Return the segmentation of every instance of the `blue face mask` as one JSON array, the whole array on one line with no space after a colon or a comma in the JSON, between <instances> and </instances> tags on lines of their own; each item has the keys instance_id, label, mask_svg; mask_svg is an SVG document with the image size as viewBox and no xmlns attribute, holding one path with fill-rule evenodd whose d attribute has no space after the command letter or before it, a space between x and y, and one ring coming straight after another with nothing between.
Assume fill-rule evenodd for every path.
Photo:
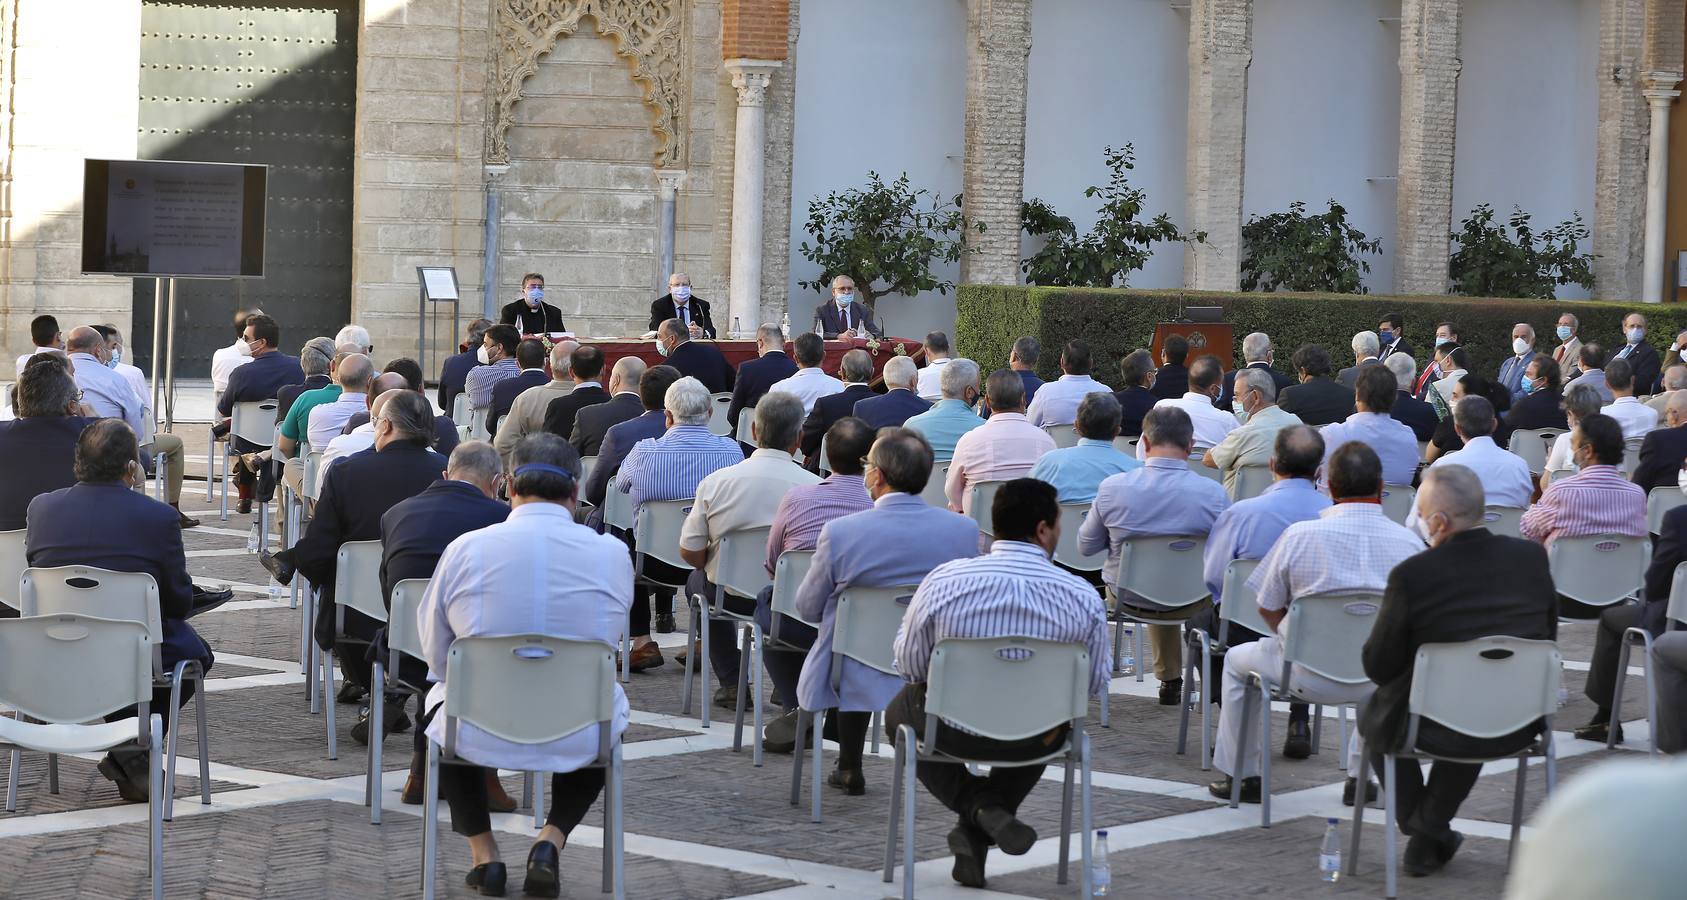
<instances>
[{"instance_id":1,"label":"blue face mask","mask_svg":"<svg viewBox=\"0 0 1687 900\"><path fill-rule=\"evenodd\" d=\"M536 306L544 299L544 292L542 288L531 288L526 291L526 298L529 304Z\"/></svg>"},{"instance_id":2,"label":"blue face mask","mask_svg":"<svg viewBox=\"0 0 1687 900\"><path fill-rule=\"evenodd\" d=\"M109 359L106 364L109 368L116 369L119 365L121 361L121 348L113 348Z\"/></svg>"},{"instance_id":3,"label":"blue face mask","mask_svg":"<svg viewBox=\"0 0 1687 900\"><path fill-rule=\"evenodd\" d=\"M1435 346L1439 347L1453 342L1450 338L1442 337L1438 336L1435 340Z\"/></svg>"},{"instance_id":4,"label":"blue face mask","mask_svg":"<svg viewBox=\"0 0 1687 900\"><path fill-rule=\"evenodd\" d=\"M1562 341L1566 341L1570 339L1573 333L1571 327L1562 325L1558 325L1556 331L1557 337Z\"/></svg>"},{"instance_id":5,"label":"blue face mask","mask_svg":"<svg viewBox=\"0 0 1687 900\"><path fill-rule=\"evenodd\" d=\"M1394 337L1392 330L1388 329L1378 329L1379 342L1383 345L1388 345L1393 341Z\"/></svg>"},{"instance_id":6,"label":"blue face mask","mask_svg":"<svg viewBox=\"0 0 1687 900\"><path fill-rule=\"evenodd\" d=\"M835 296L835 300L838 306L841 308L853 302L854 297L852 293L846 293Z\"/></svg>"},{"instance_id":7,"label":"blue face mask","mask_svg":"<svg viewBox=\"0 0 1687 900\"><path fill-rule=\"evenodd\" d=\"M1536 388L1532 380L1526 378L1521 381L1520 386L1522 393L1526 394L1530 394L1534 392Z\"/></svg>"}]
</instances>

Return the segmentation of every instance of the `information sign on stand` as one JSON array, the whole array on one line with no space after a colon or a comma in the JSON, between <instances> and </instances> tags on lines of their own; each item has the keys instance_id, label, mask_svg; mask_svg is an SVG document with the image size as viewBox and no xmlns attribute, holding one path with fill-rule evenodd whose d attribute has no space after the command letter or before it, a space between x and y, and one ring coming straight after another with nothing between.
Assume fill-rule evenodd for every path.
<instances>
[{"instance_id":1,"label":"information sign on stand","mask_svg":"<svg viewBox=\"0 0 1687 900\"><path fill-rule=\"evenodd\" d=\"M451 308L451 328L450 335L455 336L458 332L460 291L454 267L446 266L417 266L420 296L419 306L418 362L425 373L435 371L438 365L430 367L427 358L429 320L433 319L435 340L438 340L438 312L441 308L438 304L449 303Z\"/></svg>"}]
</instances>

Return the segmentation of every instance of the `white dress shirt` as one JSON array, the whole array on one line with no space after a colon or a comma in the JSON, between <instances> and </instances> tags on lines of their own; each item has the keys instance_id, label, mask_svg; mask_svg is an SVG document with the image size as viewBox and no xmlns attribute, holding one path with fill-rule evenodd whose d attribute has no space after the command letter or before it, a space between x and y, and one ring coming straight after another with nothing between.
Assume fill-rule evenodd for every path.
<instances>
[{"instance_id":1,"label":"white dress shirt","mask_svg":"<svg viewBox=\"0 0 1687 900\"><path fill-rule=\"evenodd\" d=\"M243 339L237 337L232 345L215 351L213 355L211 367L214 393L219 394L226 390L230 373L236 368L252 361L249 349Z\"/></svg>"},{"instance_id":2,"label":"white dress shirt","mask_svg":"<svg viewBox=\"0 0 1687 900\"><path fill-rule=\"evenodd\" d=\"M64 351L57 348L46 348L38 347L18 357L16 363L16 375L21 376L27 364L28 360L41 353L55 353L61 356L65 355Z\"/></svg>"},{"instance_id":3,"label":"white dress shirt","mask_svg":"<svg viewBox=\"0 0 1687 900\"><path fill-rule=\"evenodd\" d=\"M1154 407L1174 407L1184 410L1189 416L1193 424L1194 448L1192 455L1198 460L1201 454L1223 442L1230 433L1241 426L1232 412L1217 409L1205 393L1186 392L1181 398L1160 399ZM1139 442L1137 446L1137 459L1146 459L1146 442Z\"/></svg>"},{"instance_id":4,"label":"white dress shirt","mask_svg":"<svg viewBox=\"0 0 1687 900\"><path fill-rule=\"evenodd\" d=\"M307 436L312 448L328 448L336 437L340 436L346 423L357 413L367 411L369 406L366 394L343 392L335 401L318 405L311 409L308 417Z\"/></svg>"},{"instance_id":5,"label":"white dress shirt","mask_svg":"<svg viewBox=\"0 0 1687 900\"><path fill-rule=\"evenodd\" d=\"M506 521L461 535L445 549L417 613L418 627L433 687L425 701L430 709L443 702L448 650L455 639L468 636L537 633L557 637L598 641L611 648L625 629L633 591L633 572L629 556L620 540L575 523L567 507L535 501L514 508ZM540 746L512 744L463 722L457 733L456 754L478 765L529 771L572 771L596 760L599 742L598 725L591 725ZM617 739L626 727L630 709L619 681L610 680L615 699L612 726ZM435 715L427 735L443 744L445 715Z\"/></svg>"},{"instance_id":6,"label":"white dress shirt","mask_svg":"<svg viewBox=\"0 0 1687 900\"><path fill-rule=\"evenodd\" d=\"M792 394L802 400L805 415L812 410L815 402L818 398L841 392L845 387L839 379L828 375L819 367L811 368L801 368L791 376L775 383L768 389L768 393L781 392Z\"/></svg>"},{"instance_id":7,"label":"white dress shirt","mask_svg":"<svg viewBox=\"0 0 1687 900\"><path fill-rule=\"evenodd\" d=\"M1486 505L1523 509L1528 507L1533 496L1534 485L1527 463L1518 455L1499 447L1490 436L1483 435L1467 440L1462 449L1439 457L1429 468L1435 468L1447 465L1459 465L1470 469L1477 477L1482 486ZM1406 523L1410 527L1417 518L1416 503Z\"/></svg>"},{"instance_id":8,"label":"white dress shirt","mask_svg":"<svg viewBox=\"0 0 1687 900\"><path fill-rule=\"evenodd\" d=\"M918 379L916 391L919 397L933 403L942 399L941 382L941 374L944 367L952 360L946 357L938 359L929 360L926 366L918 370Z\"/></svg>"},{"instance_id":9,"label":"white dress shirt","mask_svg":"<svg viewBox=\"0 0 1687 900\"><path fill-rule=\"evenodd\" d=\"M1636 439L1655 429L1658 424L1658 413L1633 396L1618 397L1610 404L1601 408L1601 413L1618 421L1622 428L1623 437L1625 441Z\"/></svg>"},{"instance_id":10,"label":"white dress shirt","mask_svg":"<svg viewBox=\"0 0 1687 900\"><path fill-rule=\"evenodd\" d=\"M1030 423L1038 426L1071 424L1075 422L1078 407L1087 394L1103 392L1111 393L1111 388L1087 375L1063 374L1059 379L1042 384L1026 411Z\"/></svg>"},{"instance_id":11,"label":"white dress shirt","mask_svg":"<svg viewBox=\"0 0 1687 900\"><path fill-rule=\"evenodd\" d=\"M340 434L336 432L334 437L325 444L312 443L312 447L323 447L323 457L318 469L315 490L319 491L325 480L329 466L340 459L371 448L375 446L374 425L372 421L359 426L347 434Z\"/></svg>"}]
</instances>

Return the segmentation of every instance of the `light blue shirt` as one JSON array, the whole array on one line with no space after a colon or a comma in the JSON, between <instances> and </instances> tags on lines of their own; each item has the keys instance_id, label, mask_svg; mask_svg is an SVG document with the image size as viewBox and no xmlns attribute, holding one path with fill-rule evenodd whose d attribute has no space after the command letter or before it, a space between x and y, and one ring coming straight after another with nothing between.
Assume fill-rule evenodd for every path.
<instances>
[{"instance_id":1,"label":"light blue shirt","mask_svg":"<svg viewBox=\"0 0 1687 900\"><path fill-rule=\"evenodd\" d=\"M1381 461L1384 482L1388 484L1410 485L1413 481L1421 455L1416 437L1411 428L1386 414L1370 412L1356 412L1343 422L1326 426L1320 430L1326 447L1324 460L1326 471L1330 456L1343 444L1354 441L1364 443L1376 452Z\"/></svg>"},{"instance_id":2,"label":"light blue shirt","mask_svg":"<svg viewBox=\"0 0 1687 900\"><path fill-rule=\"evenodd\" d=\"M1130 538L1156 536L1206 536L1221 513L1231 505L1221 483L1191 471L1184 460L1152 457L1141 468L1108 477L1101 483L1090 515L1085 518L1079 532L1079 551L1087 556L1105 550L1109 551L1103 574L1107 584L1117 586L1122 542Z\"/></svg>"},{"instance_id":3,"label":"light blue shirt","mask_svg":"<svg viewBox=\"0 0 1687 900\"><path fill-rule=\"evenodd\" d=\"M616 489L630 494L635 513L647 502L690 498L695 496L698 485L710 473L743 462L745 458L736 441L731 438L715 435L702 425L675 425L659 438L646 438L635 444L622 463L615 484Z\"/></svg>"},{"instance_id":4,"label":"light blue shirt","mask_svg":"<svg viewBox=\"0 0 1687 900\"><path fill-rule=\"evenodd\" d=\"M1311 480L1296 478L1275 481L1257 497L1240 501L1223 512L1214 524L1208 538L1204 559L1204 579L1216 606L1222 601L1221 592L1225 571L1231 560L1262 560L1286 529L1294 523L1318 518L1321 511L1331 505L1331 499L1318 491Z\"/></svg>"},{"instance_id":5,"label":"light blue shirt","mask_svg":"<svg viewBox=\"0 0 1687 900\"><path fill-rule=\"evenodd\" d=\"M1110 476L1141 468L1141 462L1115 448L1112 442L1081 437L1075 446L1054 450L1041 457L1029 477L1049 483L1057 489L1059 504L1091 503L1095 498L1101 482Z\"/></svg>"},{"instance_id":6,"label":"light blue shirt","mask_svg":"<svg viewBox=\"0 0 1687 900\"><path fill-rule=\"evenodd\" d=\"M952 459L955 447L961 436L984 424L984 419L976 415L961 399L944 399L932 406L930 410L908 418L903 426L921 433L931 445L937 462Z\"/></svg>"},{"instance_id":7,"label":"light blue shirt","mask_svg":"<svg viewBox=\"0 0 1687 900\"><path fill-rule=\"evenodd\" d=\"M1075 422L1077 410L1084 397L1091 393L1112 392L1108 386L1095 380L1089 375L1076 375L1064 374L1057 380L1045 383L1039 388L1026 413L1028 419L1033 425L1070 424Z\"/></svg>"},{"instance_id":8,"label":"light blue shirt","mask_svg":"<svg viewBox=\"0 0 1687 900\"><path fill-rule=\"evenodd\" d=\"M70 355L75 383L82 392L82 402L89 406L97 417L121 418L130 425L139 440L143 434L143 399L136 395L132 386L124 376L103 364L95 356L79 352Z\"/></svg>"}]
</instances>

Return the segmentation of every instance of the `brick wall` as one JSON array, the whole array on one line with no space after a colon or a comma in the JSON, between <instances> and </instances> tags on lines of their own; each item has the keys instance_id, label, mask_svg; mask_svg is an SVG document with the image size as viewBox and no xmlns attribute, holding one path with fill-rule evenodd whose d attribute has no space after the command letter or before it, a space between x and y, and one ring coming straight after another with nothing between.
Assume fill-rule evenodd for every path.
<instances>
[{"instance_id":1,"label":"brick wall","mask_svg":"<svg viewBox=\"0 0 1687 900\"><path fill-rule=\"evenodd\" d=\"M788 55L788 31L792 5L790 0L723 0L721 7L721 59L740 59L785 60Z\"/></svg>"}]
</instances>

